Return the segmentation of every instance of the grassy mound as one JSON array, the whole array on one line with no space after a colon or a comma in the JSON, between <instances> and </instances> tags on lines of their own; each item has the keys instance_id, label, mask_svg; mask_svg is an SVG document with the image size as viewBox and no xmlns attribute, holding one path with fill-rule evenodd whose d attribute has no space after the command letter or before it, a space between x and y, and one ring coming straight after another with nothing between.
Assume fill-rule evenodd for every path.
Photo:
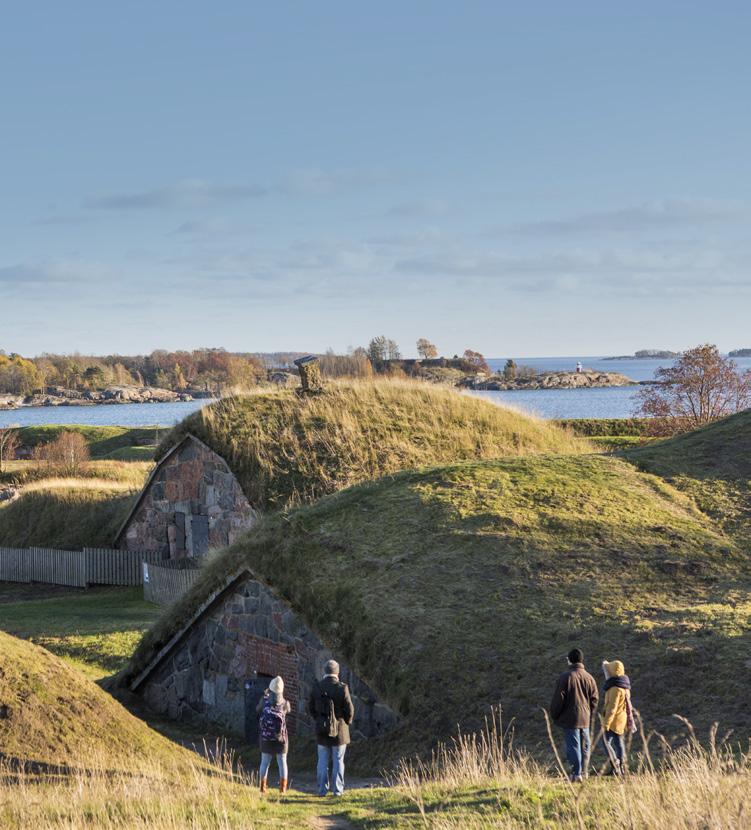
<instances>
[{"instance_id":1,"label":"grassy mound","mask_svg":"<svg viewBox=\"0 0 751 830\"><path fill-rule=\"evenodd\" d=\"M5 716L0 719L0 754L9 760L76 768L95 760L105 758L112 769L128 768L134 760L158 759L164 762L178 761L188 754L151 730L92 682L61 660L40 647L0 632L0 701Z\"/></svg>"},{"instance_id":2,"label":"grassy mound","mask_svg":"<svg viewBox=\"0 0 751 830\"><path fill-rule=\"evenodd\" d=\"M677 487L692 495L701 508L739 538L747 547L751 541L751 416L751 409L687 433L625 452L624 456L638 467L666 478Z\"/></svg>"},{"instance_id":3,"label":"grassy mound","mask_svg":"<svg viewBox=\"0 0 751 830\"><path fill-rule=\"evenodd\" d=\"M225 458L237 476L252 505L261 508L278 508L313 500L353 484L403 470L464 460L537 453L575 453L587 450L568 433L548 423L452 390L418 382L375 382L330 384L320 397L301 397L289 390L263 391L249 396L222 400L186 418L170 435L160 449L162 453L189 432L195 434Z\"/></svg>"},{"instance_id":4,"label":"grassy mound","mask_svg":"<svg viewBox=\"0 0 751 830\"><path fill-rule=\"evenodd\" d=\"M64 549L80 549L85 546L94 547L109 547L135 498L135 493L130 487L95 479L48 479L28 486L17 500L0 508L0 546L15 547L37 546Z\"/></svg>"},{"instance_id":5,"label":"grassy mound","mask_svg":"<svg viewBox=\"0 0 751 830\"><path fill-rule=\"evenodd\" d=\"M145 636L128 671L134 675L226 574L245 564L279 591L331 646L341 652L376 690L405 716L403 724L381 745L386 755L428 747L432 738L449 734L457 724L475 728L490 704L503 703L507 717L516 717L517 740L532 746L545 739L540 707L546 706L566 653L575 644L582 647L592 663L604 658L624 660L634 680L634 700L651 725L671 729L676 710L702 724L715 719L746 730L751 724L741 663L748 651L749 579L746 561L683 494L621 460L605 456L586 456L513 458L468 463L404 474L349 489L284 515L272 515L207 566L203 580Z\"/></svg>"},{"instance_id":6,"label":"grassy mound","mask_svg":"<svg viewBox=\"0 0 751 830\"><path fill-rule=\"evenodd\" d=\"M23 445L31 447L52 442L64 432L75 432L81 434L87 441L92 458L118 458L114 453L134 447L143 448L149 445L150 453L146 459L153 458L154 446L164 429L159 427L133 427L74 424L55 424L51 425L28 426L20 429L20 440Z\"/></svg>"},{"instance_id":7,"label":"grassy mound","mask_svg":"<svg viewBox=\"0 0 751 830\"><path fill-rule=\"evenodd\" d=\"M747 480L751 478L751 410L747 410L703 427L631 452L629 458L664 477L683 475L698 479Z\"/></svg>"}]
</instances>

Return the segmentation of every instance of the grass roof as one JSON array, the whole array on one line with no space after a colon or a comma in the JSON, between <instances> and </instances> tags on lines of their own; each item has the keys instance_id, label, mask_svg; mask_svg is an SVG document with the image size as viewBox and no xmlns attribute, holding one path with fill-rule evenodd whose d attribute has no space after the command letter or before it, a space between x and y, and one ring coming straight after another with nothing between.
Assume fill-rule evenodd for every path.
<instances>
[{"instance_id":1,"label":"grass roof","mask_svg":"<svg viewBox=\"0 0 751 830\"><path fill-rule=\"evenodd\" d=\"M268 516L256 528L209 563L201 580L144 638L125 676L133 678L199 605L230 574L245 566L269 584L404 717L403 725L381 743L384 757L425 747L457 726L476 727L490 704L501 703L516 720L517 739L530 746L545 739L540 707L547 705L556 676L565 666L564 656L574 644L582 647L591 665L604 658L624 660L634 682L634 699L652 724L668 729L677 710L702 726L715 719L747 731L751 720L745 704L747 684L738 664L748 654L749 576L746 559L680 491L616 458L590 455L511 458L471 462L413 472L357 486L298 509ZM369 741L369 758L378 751Z\"/></svg>"},{"instance_id":2,"label":"grass roof","mask_svg":"<svg viewBox=\"0 0 751 830\"><path fill-rule=\"evenodd\" d=\"M276 509L313 500L359 482L410 469L464 460L539 453L578 453L588 448L558 426L447 388L407 381L329 383L321 396L302 397L291 390L265 390L246 396L225 399L187 417L167 438L160 448L160 455L191 432L225 458L254 508Z\"/></svg>"}]
</instances>

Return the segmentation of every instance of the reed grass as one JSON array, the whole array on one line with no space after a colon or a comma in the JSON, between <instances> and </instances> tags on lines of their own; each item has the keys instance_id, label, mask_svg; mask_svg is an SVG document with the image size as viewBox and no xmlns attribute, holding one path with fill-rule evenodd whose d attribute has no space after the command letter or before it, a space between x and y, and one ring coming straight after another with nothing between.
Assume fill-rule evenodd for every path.
<instances>
[{"instance_id":1,"label":"reed grass","mask_svg":"<svg viewBox=\"0 0 751 830\"><path fill-rule=\"evenodd\" d=\"M429 761L402 761L393 777L394 795L400 795L413 806L398 826L444 830L477 830L531 828L560 828L566 830L619 827L631 830L726 830L746 828L751 824L751 814L746 795L751 784L751 756L748 748L730 742L729 737L719 738L716 723L702 743L689 722L679 717L685 728L684 740L676 747L658 733L641 728L631 747L629 771L624 777L591 776L582 784L570 784L554 743L549 757L559 757L559 763L544 765L512 747L513 729L503 729L497 709L477 736L461 735L436 749Z\"/></svg>"}]
</instances>

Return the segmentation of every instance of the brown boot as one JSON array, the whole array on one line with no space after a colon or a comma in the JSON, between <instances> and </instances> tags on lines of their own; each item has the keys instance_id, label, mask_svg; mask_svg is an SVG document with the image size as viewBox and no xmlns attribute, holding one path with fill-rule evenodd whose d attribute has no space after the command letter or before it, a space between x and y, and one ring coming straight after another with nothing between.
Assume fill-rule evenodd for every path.
<instances>
[{"instance_id":1,"label":"brown boot","mask_svg":"<svg viewBox=\"0 0 751 830\"><path fill-rule=\"evenodd\" d=\"M281 794L285 794L287 792L288 788L288 783L287 779L280 779L280 781L279 790Z\"/></svg>"},{"instance_id":2,"label":"brown boot","mask_svg":"<svg viewBox=\"0 0 751 830\"><path fill-rule=\"evenodd\" d=\"M268 787L267 778L260 779L260 794L264 794L268 792Z\"/></svg>"}]
</instances>

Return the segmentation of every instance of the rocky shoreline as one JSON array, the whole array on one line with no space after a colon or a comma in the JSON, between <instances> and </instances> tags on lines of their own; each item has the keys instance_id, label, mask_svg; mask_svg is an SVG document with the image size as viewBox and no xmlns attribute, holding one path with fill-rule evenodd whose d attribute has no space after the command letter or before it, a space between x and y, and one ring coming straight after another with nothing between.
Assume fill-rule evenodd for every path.
<instances>
[{"instance_id":1,"label":"rocky shoreline","mask_svg":"<svg viewBox=\"0 0 751 830\"><path fill-rule=\"evenodd\" d=\"M103 390L91 391L80 391L67 389L60 387L48 387L44 392L25 396L6 394L0 394L0 410L48 406L75 406L112 405L134 403L170 403L211 397L211 393L202 391L176 392L155 387L135 386L111 386Z\"/></svg>"},{"instance_id":2,"label":"rocky shoreline","mask_svg":"<svg viewBox=\"0 0 751 830\"><path fill-rule=\"evenodd\" d=\"M586 370L581 372L551 372L513 378L508 378L501 374L493 375L479 375L463 379L458 385L462 387L475 390L502 391L556 389L596 388L617 387L639 385L639 383L618 372L598 372Z\"/></svg>"}]
</instances>

